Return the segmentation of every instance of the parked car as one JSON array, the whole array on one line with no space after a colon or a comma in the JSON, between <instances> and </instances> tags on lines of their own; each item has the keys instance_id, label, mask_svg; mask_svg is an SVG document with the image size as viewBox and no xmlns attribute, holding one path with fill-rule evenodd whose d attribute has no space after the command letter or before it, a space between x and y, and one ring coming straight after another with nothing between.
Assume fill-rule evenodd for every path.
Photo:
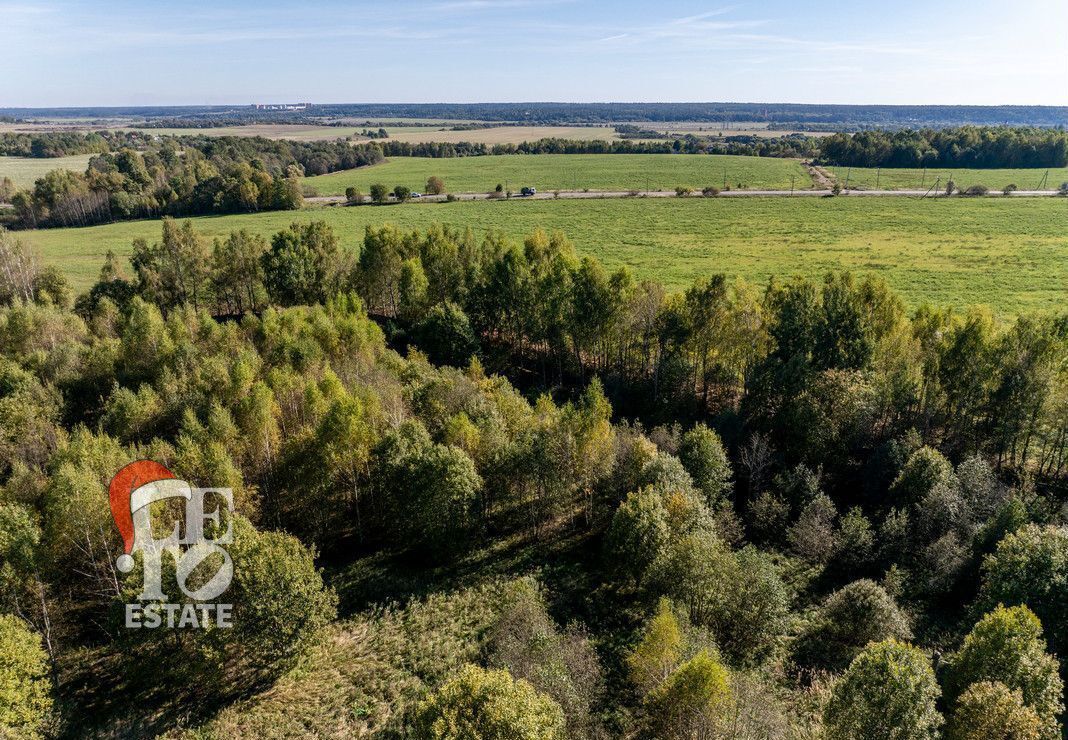
<instances>
[{"instance_id":1,"label":"parked car","mask_svg":"<svg viewBox=\"0 0 1068 740\"><path fill-rule=\"evenodd\" d=\"M421 198L422 194L418 192L412 192L410 195L411 198Z\"/></svg>"},{"instance_id":2,"label":"parked car","mask_svg":"<svg viewBox=\"0 0 1068 740\"><path fill-rule=\"evenodd\" d=\"M532 187L523 187L521 190L521 196L532 196L536 194L536 188Z\"/></svg>"}]
</instances>

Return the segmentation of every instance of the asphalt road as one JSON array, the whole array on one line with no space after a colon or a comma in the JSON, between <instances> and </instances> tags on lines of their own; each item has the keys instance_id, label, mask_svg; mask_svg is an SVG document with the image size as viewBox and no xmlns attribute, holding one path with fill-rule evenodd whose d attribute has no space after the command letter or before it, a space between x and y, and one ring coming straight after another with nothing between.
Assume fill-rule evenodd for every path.
<instances>
[{"instance_id":1,"label":"asphalt road","mask_svg":"<svg viewBox=\"0 0 1068 740\"><path fill-rule=\"evenodd\" d=\"M596 199L617 198L655 198L678 197L674 190L654 191L561 191L554 192L540 192L531 196L514 195L508 200ZM833 191L827 189L783 190L764 190L741 189L721 191L716 197L723 198L750 197L830 197ZM931 193L926 190L843 190L838 197L887 197L938 198L947 197L942 193ZM1007 196L999 191L991 191L986 197L1053 197L1059 195L1059 191L1051 190L1046 191L1018 190ZM345 196L315 196L306 198L305 202L325 204L346 204ZM496 200L485 193L452 193L456 200ZM411 202L439 202L447 200L445 195L425 195L419 198L414 198ZM706 197L696 190L689 198Z\"/></svg>"}]
</instances>

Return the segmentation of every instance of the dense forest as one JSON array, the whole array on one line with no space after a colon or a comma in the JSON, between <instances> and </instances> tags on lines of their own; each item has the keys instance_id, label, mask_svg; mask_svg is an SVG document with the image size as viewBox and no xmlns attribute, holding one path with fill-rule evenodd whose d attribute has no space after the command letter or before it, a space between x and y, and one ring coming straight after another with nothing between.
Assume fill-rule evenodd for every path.
<instances>
[{"instance_id":1,"label":"dense forest","mask_svg":"<svg viewBox=\"0 0 1068 740\"><path fill-rule=\"evenodd\" d=\"M844 166L875 167L924 167L1011 168L1068 167L1068 131L1046 129L998 127L962 127L949 129L913 129L893 131L863 131L852 135L838 134L821 139L819 143L819 159L828 164Z\"/></svg>"},{"instance_id":2,"label":"dense forest","mask_svg":"<svg viewBox=\"0 0 1068 740\"><path fill-rule=\"evenodd\" d=\"M981 311L923 307L910 313L884 283L843 274L751 285L708 274L679 294L581 256L563 234L532 233L523 243L439 227L416 233L386 225L339 236L323 223L295 224L267 239L239 231L210 243L191 226L167 219L158 242L135 242L129 271L111 255L92 290L75 298L56 269L43 269L11 232L0 234L0 650L12 668L0 683L0 728L18 735L235 737L243 734L455 738L751 738L1060 739L1068 633L1068 316L1026 315L1006 322ZM123 630L115 613L139 584L109 567L121 547L106 504L108 480L124 463L147 456L192 481L235 490L234 629L209 631Z\"/></svg>"},{"instance_id":3,"label":"dense forest","mask_svg":"<svg viewBox=\"0 0 1068 740\"><path fill-rule=\"evenodd\" d=\"M188 215L298 209L304 200L300 177L379 163L384 157L378 145L353 146L346 142L296 142L247 137L162 137L138 151L127 147L91 158L85 174L57 168L35 182L34 189L19 191L5 185L0 193L15 206L9 225L22 228L77 226L162 215ZM53 133L36 135L35 141L53 141Z\"/></svg>"},{"instance_id":4,"label":"dense forest","mask_svg":"<svg viewBox=\"0 0 1068 740\"><path fill-rule=\"evenodd\" d=\"M190 106L58 108L0 108L0 113L23 118L102 118L129 117L144 118L148 124L157 119L182 119L189 125L215 126L215 121L266 122L318 122L322 119L349 117L372 121L395 118L440 119L557 124L607 123L626 121L768 122L794 124L819 123L858 127L954 126L967 125L1068 126L1068 108L1055 106L844 105L814 104L693 102L689 103L582 103L528 102L516 103L309 104L305 111L258 110L251 106Z\"/></svg>"}]
</instances>

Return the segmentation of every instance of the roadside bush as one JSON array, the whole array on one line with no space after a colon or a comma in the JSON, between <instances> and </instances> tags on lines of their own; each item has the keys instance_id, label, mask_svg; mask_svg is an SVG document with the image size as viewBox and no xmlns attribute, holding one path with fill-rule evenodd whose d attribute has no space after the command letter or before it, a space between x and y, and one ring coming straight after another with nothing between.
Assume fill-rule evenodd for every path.
<instances>
[{"instance_id":1,"label":"roadside bush","mask_svg":"<svg viewBox=\"0 0 1068 740\"><path fill-rule=\"evenodd\" d=\"M990 189L986 186L981 184L975 184L962 191L962 195L973 197L979 197L987 195Z\"/></svg>"},{"instance_id":2,"label":"roadside bush","mask_svg":"<svg viewBox=\"0 0 1068 740\"><path fill-rule=\"evenodd\" d=\"M720 189L714 186L707 186L702 189L702 194L706 197L714 197L720 195Z\"/></svg>"},{"instance_id":3,"label":"roadside bush","mask_svg":"<svg viewBox=\"0 0 1068 740\"><path fill-rule=\"evenodd\" d=\"M1018 186L1015 184L1008 184L1002 189L1003 194L1007 196L1018 190Z\"/></svg>"},{"instance_id":4,"label":"roadside bush","mask_svg":"<svg viewBox=\"0 0 1068 740\"><path fill-rule=\"evenodd\" d=\"M425 187L426 193L432 195L439 195L445 192L445 187L443 179L434 175L428 178Z\"/></svg>"},{"instance_id":5,"label":"roadside bush","mask_svg":"<svg viewBox=\"0 0 1068 740\"><path fill-rule=\"evenodd\" d=\"M691 195L693 191L693 188L686 186L677 186L675 189L676 197L685 197Z\"/></svg>"}]
</instances>

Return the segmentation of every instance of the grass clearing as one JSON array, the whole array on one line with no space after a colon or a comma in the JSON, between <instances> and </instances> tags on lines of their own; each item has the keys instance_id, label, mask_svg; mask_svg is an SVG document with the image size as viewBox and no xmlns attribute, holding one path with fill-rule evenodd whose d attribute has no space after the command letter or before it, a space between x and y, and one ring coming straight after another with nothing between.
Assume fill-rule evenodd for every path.
<instances>
[{"instance_id":1,"label":"grass clearing","mask_svg":"<svg viewBox=\"0 0 1068 740\"><path fill-rule=\"evenodd\" d=\"M49 172L58 169L66 169L84 173L93 154L83 154L64 157L47 158L0 156L0 178L10 177L19 188L29 188L33 186L35 181Z\"/></svg>"},{"instance_id":2,"label":"grass clearing","mask_svg":"<svg viewBox=\"0 0 1068 740\"><path fill-rule=\"evenodd\" d=\"M1039 168L992 169L944 168L919 169L901 168L866 168L826 167L827 171L833 174L844 186L848 177L849 188L896 190L927 189L939 181L939 189L943 191L949 179L954 181L958 188L965 189L973 185L984 185L992 191L1000 191L1009 184L1015 184L1021 190L1037 190L1048 170ZM1064 182L1068 182L1068 168L1050 168L1046 184L1042 189L1055 190Z\"/></svg>"},{"instance_id":3,"label":"grass clearing","mask_svg":"<svg viewBox=\"0 0 1068 740\"><path fill-rule=\"evenodd\" d=\"M695 198L510 201L311 208L300 211L195 218L195 227L212 238L240 228L269 236L295 221L326 220L338 233L344 246L359 247L365 226L389 222L417 230L438 222L479 232L493 229L519 239L539 227L566 232L581 253L597 256L610 270L626 265L641 278L656 278L672 289L686 288L697 276L721 272L761 284L773 276L805 275L811 277L841 269L880 275L913 307L925 302L961 307L982 302L1006 317L1030 310L1063 310L1068 296L1068 203L1061 199L1042 199L774 198ZM88 288L95 279L109 249L128 257L133 238L160 239L160 221L138 221L83 228L22 232L19 237L39 251L45 264L61 267L79 291Z\"/></svg>"},{"instance_id":4,"label":"grass clearing","mask_svg":"<svg viewBox=\"0 0 1068 740\"><path fill-rule=\"evenodd\" d=\"M392 158L379 165L306 178L305 182L323 195L342 195L348 186L356 186L366 194L373 183L406 185L416 191L422 191L429 176L443 177L447 191L456 192L489 192L499 183L517 192L524 186L532 186L543 192L555 190L671 190L680 185L699 189L709 185L723 188L724 180L733 188L740 185L754 189L791 189L791 178L798 189L811 188L811 178L797 160L721 155L657 154L543 154L488 156L440 159L414 157Z\"/></svg>"}]
</instances>

